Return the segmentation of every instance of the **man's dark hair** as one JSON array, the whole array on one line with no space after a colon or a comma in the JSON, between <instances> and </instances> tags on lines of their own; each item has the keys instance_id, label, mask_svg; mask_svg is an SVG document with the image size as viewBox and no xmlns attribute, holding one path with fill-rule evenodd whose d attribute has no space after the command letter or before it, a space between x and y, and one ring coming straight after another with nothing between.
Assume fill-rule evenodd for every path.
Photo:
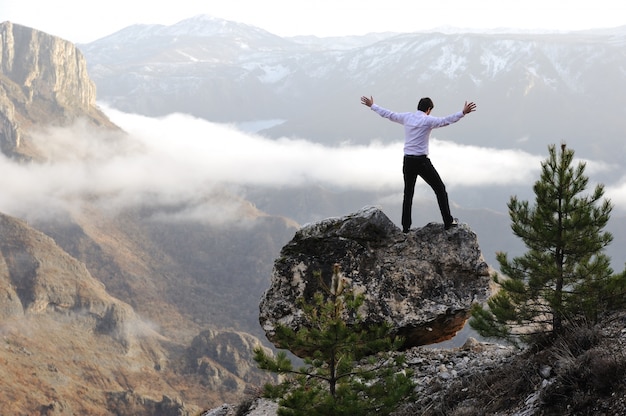
<instances>
[{"instance_id":1,"label":"man's dark hair","mask_svg":"<svg viewBox=\"0 0 626 416\"><path fill-rule=\"evenodd\" d=\"M434 105L432 100L428 97L423 97L425 98L421 98L418 104L417 109L420 111L427 112L429 108L430 109L434 108Z\"/></svg>"}]
</instances>

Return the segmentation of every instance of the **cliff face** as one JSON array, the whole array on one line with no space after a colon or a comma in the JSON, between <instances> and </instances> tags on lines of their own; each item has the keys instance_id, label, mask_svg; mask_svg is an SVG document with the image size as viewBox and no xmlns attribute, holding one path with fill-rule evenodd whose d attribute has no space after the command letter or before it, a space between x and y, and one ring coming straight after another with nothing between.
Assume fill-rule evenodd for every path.
<instances>
[{"instance_id":1,"label":"cliff face","mask_svg":"<svg viewBox=\"0 0 626 416\"><path fill-rule=\"evenodd\" d=\"M35 124L44 124L67 125L79 118L84 118L95 126L114 126L96 106L96 86L88 76L86 62L82 54L72 43L33 29L8 22L2 22L0 29L0 151L11 156L33 156L32 151L27 144L28 128Z\"/></svg>"}]
</instances>

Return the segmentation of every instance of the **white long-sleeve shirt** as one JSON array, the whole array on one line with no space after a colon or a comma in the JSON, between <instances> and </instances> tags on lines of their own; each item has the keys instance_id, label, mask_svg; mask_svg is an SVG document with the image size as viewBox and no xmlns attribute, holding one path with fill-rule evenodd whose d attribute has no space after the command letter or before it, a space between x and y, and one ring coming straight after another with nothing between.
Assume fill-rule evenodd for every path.
<instances>
[{"instance_id":1,"label":"white long-sleeve shirt","mask_svg":"<svg viewBox=\"0 0 626 416\"><path fill-rule=\"evenodd\" d=\"M377 105L373 104L370 108L381 116L404 126L405 136L404 155L428 155L429 151L429 140L431 129L442 127L456 122L461 119L464 115L462 111L443 117L436 117L428 115L422 111L398 113L388 110Z\"/></svg>"}]
</instances>

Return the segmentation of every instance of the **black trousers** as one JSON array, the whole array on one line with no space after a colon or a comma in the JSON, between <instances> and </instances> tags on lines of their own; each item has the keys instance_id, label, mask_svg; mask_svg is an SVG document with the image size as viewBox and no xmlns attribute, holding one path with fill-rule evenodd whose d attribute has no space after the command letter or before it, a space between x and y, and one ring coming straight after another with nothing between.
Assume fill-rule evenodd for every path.
<instances>
[{"instance_id":1,"label":"black trousers","mask_svg":"<svg viewBox=\"0 0 626 416\"><path fill-rule=\"evenodd\" d=\"M417 177L421 176L424 181L432 188L435 193L444 224L451 224L453 221L450 211L448 197L445 186L438 173L427 156L409 156L405 155L403 162L404 190L404 195L402 211L402 226L405 231L410 229L412 222L412 204Z\"/></svg>"}]
</instances>

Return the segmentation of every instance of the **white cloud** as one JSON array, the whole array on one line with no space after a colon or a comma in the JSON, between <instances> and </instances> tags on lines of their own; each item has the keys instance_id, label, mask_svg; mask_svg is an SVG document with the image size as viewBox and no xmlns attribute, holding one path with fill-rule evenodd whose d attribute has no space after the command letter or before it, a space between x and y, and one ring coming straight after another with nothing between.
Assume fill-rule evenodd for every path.
<instances>
[{"instance_id":1,"label":"white cloud","mask_svg":"<svg viewBox=\"0 0 626 416\"><path fill-rule=\"evenodd\" d=\"M402 143L383 144L376 142L366 145L342 145L331 147L301 139L286 139L273 140L258 135L248 134L226 125L215 124L186 115L174 114L162 119L154 119L107 110L112 120L125 128L134 137L140 138L144 146L170 159L169 163L194 172L197 177L211 178L218 182L264 186L296 186L311 183L320 183L335 187L370 190L397 190L401 188ZM475 186L517 184L526 183L536 176L542 157L515 150L502 150L464 145L433 139L431 158L444 177L444 181L451 186ZM177 171L176 166L172 166L172 172Z\"/></svg>"},{"instance_id":2,"label":"white cloud","mask_svg":"<svg viewBox=\"0 0 626 416\"><path fill-rule=\"evenodd\" d=\"M274 140L243 132L229 125L217 124L186 115L176 114L156 119L105 109L110 118L125 130L126 134L95 134L80 122L71 128L52 128L35 135L35 143L49 158L49 162L21 164L0 156L1 178L0 211L15 215L41 215L81 204L87 198L90 202L114 209L149 203L181 206L176 215L197 218L205 216L217 218L217 212L230 213L222 219L230 220L251 208L240 197L224 198L226 188L232 194L245 187L283 187L313 184L341 189L370 190L396 197L402 190L402 143L383 144L326 146L301 139L286 139ZM533 184L537 177L543 157L516 150L503 150L464 145L433 139L431 146L431 158L448 187L465 188ZM611 191L626 196L626 184ZM604 165L587 162L592 167L608 169Z\"/></svg>"},{"instance_id":3,"label":"white cloud","mask_svg":"<svg viewBox=\"0 0 626 416\"><path fill-rule=\"evenodd\" d=\"M537 179L540 168L540 163L544 157L527 153L520 150L508 149L496 149L457 144L452 142L432 140L430 157L446 183L449 187L503 185L517 185L526 183L531 184Z\"/></svg>"},{"instance_id":4,"label":"white cloud","mask_svg":"<svg viewBox=\"0 0 626 416\"><path fill-rule=\"evenodd\" d=\"M615 208L624 211L626 206L626 175L614 184L605 187L605 197L611 200Z\"/></svg>"}]
</instances>

